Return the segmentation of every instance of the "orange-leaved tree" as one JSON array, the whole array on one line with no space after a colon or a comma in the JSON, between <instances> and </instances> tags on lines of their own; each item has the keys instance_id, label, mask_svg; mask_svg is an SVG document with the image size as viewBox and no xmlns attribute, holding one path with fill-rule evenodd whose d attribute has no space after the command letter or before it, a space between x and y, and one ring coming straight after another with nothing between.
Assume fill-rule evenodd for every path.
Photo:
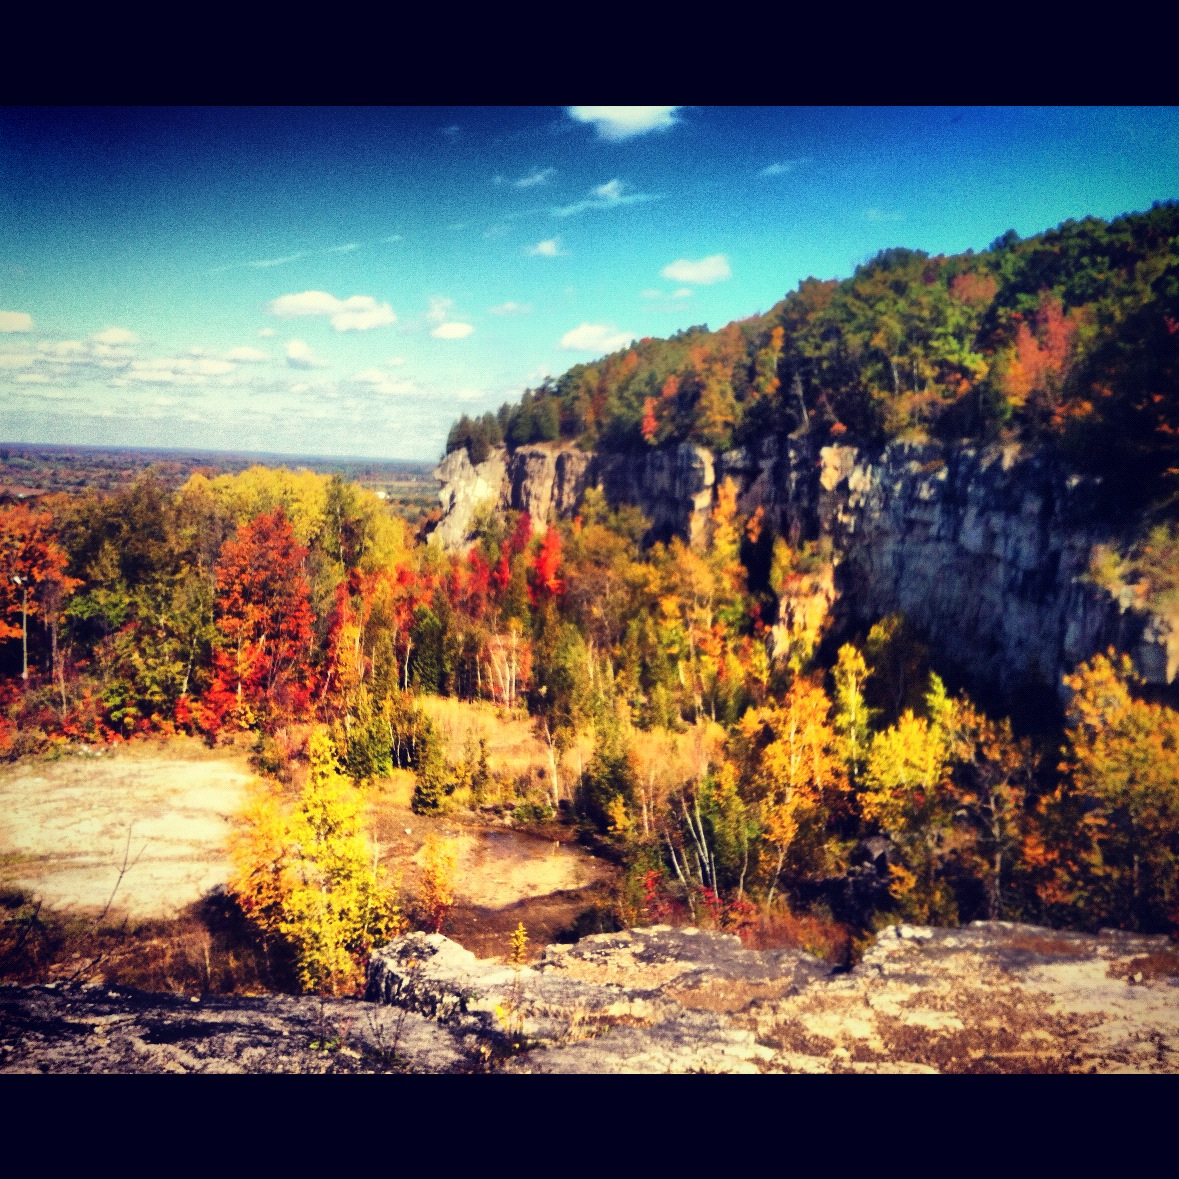
<instances>
[{"instance_id":1,"label":"orange-leaved tree","mask_svg":"<svg viewBox=\"0 0 1179 1179\"><path fill-rule=\"evenodd\" d=\"M22 678L28 679L28 618L43 614L51 632L55 674L58 671L57 629L63 598L81 583L64 575L69 558L57 541L50 512L35 512L25 503L0 508L0 639L20 638L22 642Z\"/></svg>"}]
</instances>

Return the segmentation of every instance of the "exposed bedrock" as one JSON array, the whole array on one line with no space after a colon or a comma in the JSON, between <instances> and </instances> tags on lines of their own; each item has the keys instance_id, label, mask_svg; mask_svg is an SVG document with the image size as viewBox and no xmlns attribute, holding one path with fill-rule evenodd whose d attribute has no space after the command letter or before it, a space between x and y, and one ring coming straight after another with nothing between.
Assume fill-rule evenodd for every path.
<instances>
[{"instance_id":1,"label":"exposed bedrock","mask_svg":"<svg viewBox=\"0 0 1179 1179\"><path fill-rule=\"evenodd\" d=\"M842 972L799 950L747 950L733 935L659 926L585 937L573 945L550 945L538 965L517 968L477 958L441 935L411 934L376 951L369 966L368 998L434 1021L458 1041L480 1043L509 1070L528 1072L1003 1072L1176 1071L1179 1048L1178 959L1168 939L1107 932L1094 936L998 922L979 923L955 930L899 925L882 932L855 968Z\"/></svg>"},{"instance_id":2,"label":"exposed bedrock","mask_svg":"<svg viewBox=\"0 0 1179 1179\"><path fill-rule=\"evenodd\" d=\"M572 945L549 945L539 963L518 968L477 957L440 934L410 934L379 947L369 964L367 1000L282 996L185 998L96 985L0 986L0 1072L471 1072L493 1067L530 1073L705 1072L1179 1072L1179 955L1169 939L1106 931L1096 936L999 922L977 923L956 930L898 925L882 931L852 970L838 970L799 950L748 950L732 935L664 925L587 937Z\"/></svg>"},{"instance_id":3,"label":"exposed bedrock","mask_svg":"<svg viewBox=\"0 0 1179 1179\"><path fill-rule=\"evenodd\" d=\"M901 610L927 638L938 657L972 681L1011 694L1024 688L1059 687L1061 675L1110 645L1131 655L1139 673L1151 684L1173 684L1179 669L1179 624L1142 607L1128 590L1117 596L1086 578L1093 544L1111 539L1111 527L1094 522L1094 484L1068 473L1047 455L1014 447L961 447L895 442L879 451L770 438L756 455L741 449L719 455L689 444L624 454L589 454L567 444L537 444L494 453L474 468L463 450L452 453L438 469L444 513L435 541L456 550L471 539L479 513L494 508L528 510L537 526L574 513L587 487L600 485L611 504L636 504L652 522L652 537L680 536L697 546L706 542L717 489L727 477L736 483L743 512L763 508L767 524L794 543L826 536L832 540L832 583L820 588L834 622L858 627ZM806 605L792 602L783 607L797 612Z\"/></svg>"}]
</instances>

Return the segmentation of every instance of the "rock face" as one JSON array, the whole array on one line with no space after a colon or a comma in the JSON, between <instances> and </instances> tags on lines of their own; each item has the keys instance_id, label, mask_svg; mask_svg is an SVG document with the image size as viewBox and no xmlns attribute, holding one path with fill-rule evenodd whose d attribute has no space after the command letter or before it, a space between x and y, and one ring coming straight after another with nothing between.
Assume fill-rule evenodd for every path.
<instances>
[{"instance_id":1,"label":"rock face","mask_svg":"<svg viewBox=\"0 0 1179 1179\"><path fill-rule=\"evenodd\" d=\"M497 1069L521 1072L1179 1072L1179 950L1166 939L1107 932L1094 936L995 922L956 929L895 926L882 932L857 966L841 972L799 950L746 950L735 936L664 925L585 938L573 945L549 946L539 964L517 968L478 958L441 935L411 934L381 947L371 959L367 1000L270 997L189 999L86 986L0 986L0 1072L467 1072Z\"/></svg>"},{"instance_id":2,"label":"rock face","mask_svg":"<svg viewBox=\"0 0 1179 1179\"><path fill-rule=\"evenodd\" d=\"M762 509L766 524L793 543L830 537L833 569L802 598L781 604L785 630L774 638L779 653L788 647L786 631L816 612L837 627L859 627L902 610L928 640L940 659L958 669L968 682L1014 694L1025 688L1059 688L1061 676L1110 644L1131 656L1139 673L1151 684L1172 684L1179 673L1179 620L1153 614L1135 602L1130 590L1116 596L1086 579L1093 544L1110 540L1109 528L1096 525L1090 507L1096 486L1069 474L1047 456L1008 447L957 447L896 442L874 453L841 446L822 446L806 437L786 441L768 438L756 455L740 449L719 455L689 444L632 454L586 454L567 445L535 445L495 454L475 469L460 450L439 467L445 516L435 534L439 543L453 548L466 541L477 502L529 511L538 526L574 512L587 486L601 486L611 504L636 504L651 521L653 539L678 535L696 546L706 542L718 484L728 477L736 483L742 512Z\"/></svg>"},{"instance_id":3,"label":"rock face","mask_svg":"<svg viewBox=\"0 0 1179 1179\"><path fill-rule=\"evenodd\" d=\"M504 507L529 512L535 526L542 530L554 518L572 516L595 472L593 456L574 447L564 446L529 445L518 448L508 459L506 480L501 491L501 502Z\"/></svg>"},{"instance_id":4,"label":"rock face","mask_svg":"<svg viewBox=\"0 0 1179 1179\"><path fill-rule=\"evenodd\" d=\"M448 454L434 473L443 485L438 497L444 515L431 536L431 541L447 549L456 550L462 548L471 538L472 529L480 512L498 504L506 474L506 451L493 450L486 460L476 466L471 463L466 448L461 448Z\"/></svg>"},{"instance_id":5,"label":"rock face","mask_svg":"<svg viewBox=\"0 0 1179 1179\"><path fill-rule=\"evenodd\" d=\"M1132 656L1140 673L1153 683L1171 683L1179 669L1179 634L1169 622L1118 599L1086 578L1092 546L1109 535L1091 523L1092 485L1066 475L1041 455L1023 455L1013 449L950 449L894 444L873 459L841 446L819 451L813 498L785 505L787 515L802 508L814 511L814 532L832 538L839 605L845 618L861 625L899 609L924 633L933 649L974 681L1007 688L1054 685L1079 662L1112 645Z\"/></svg>"}]
</instances>

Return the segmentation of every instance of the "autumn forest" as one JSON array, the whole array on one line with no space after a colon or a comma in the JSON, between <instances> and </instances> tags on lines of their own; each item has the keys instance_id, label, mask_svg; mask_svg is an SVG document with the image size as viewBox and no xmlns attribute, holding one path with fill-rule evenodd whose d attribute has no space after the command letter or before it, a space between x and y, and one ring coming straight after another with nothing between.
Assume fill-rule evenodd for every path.
<instances>
[{"instance_id":1,"label":"autumn forest","mask_svg":"<svg viewBox=\"0 0 1179 1179\"><path fill-rule=\"evenodd\" d=\"M1067 675L1049 725L949 688L942 653L899 612L848 634L800 630L783 656L770 640L782 596L832 560L822 542L774 534L761 513L740 511L734 485L720 481L702 543L654 533L641 511L590 487L570 517L536 522L525 512L487 512L461 552L430 543L431 518L411 522L361 485L307 470L257 466L234 473L195 473L176 489L150 469L117 491L86 490L0 504L0 756L13 761L179 733L246 748L273 791L255 797L237 826L231 892L244 920L289 950L303 990L355 990L373 945L412 924L441 929L449 902L445 851L437 851L415 901L368 854L362 804L394 772L411 771L416 813L511 816L517 826L556 824L618 867L617 883L594 928L687 923L764 939L786 926L847 957L888 920L944 925L991 918L1091 930L1109 926L1155 933L1179 930L1179 712L1169 689L1148 691L1123 653L1097 654ZM1044 448L1109 491L1101 509L1121 521L1121 542L1094 554L1093 578L1128 586L1165 613L1179 588L1179 204L1106 222L1091 217L1022 241L1010 233L981 253L942 257L889 249L840 282L809 279L767 313L712 331L702 327L636 343L529 391L496 414L458 419L447 444L481 463L495 448L559 442L601 452L634 453L689 441L721 452L803 434L871 450L899 437ZM544 751L545 773L506 783L475 738L455 755L422 703L441 697L479 703L529 727Z\"/></svg>"}]
</instances>

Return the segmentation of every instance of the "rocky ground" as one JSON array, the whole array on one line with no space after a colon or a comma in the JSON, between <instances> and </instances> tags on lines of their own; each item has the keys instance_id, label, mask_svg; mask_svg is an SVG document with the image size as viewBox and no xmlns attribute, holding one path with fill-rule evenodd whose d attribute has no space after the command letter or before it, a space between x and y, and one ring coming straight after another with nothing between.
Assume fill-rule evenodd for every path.
<instances>
[{"instance_id":1,"label":"rocky ground","mask_svg":"<svg viewBox=\"0 0 1179 1179\"><path fill-rule=\"evenodd\" d=\"M539 964L517 968L477 957L441 935L409 934L378 951L371 965L367 1000L273 997L196 1000L74 986L0 987L0 1071L17 1072L280 1072L434 1071L599 1072L1179 1072L1179 951L1167 940L1111 932L1093 936L1004 923L978 923L949 931L898 925L883 932L854 969L840 972L801 951L746 951L735 936L662 926L588 937L574 944L549 946Z\"/></svg>"}]
</instances>

